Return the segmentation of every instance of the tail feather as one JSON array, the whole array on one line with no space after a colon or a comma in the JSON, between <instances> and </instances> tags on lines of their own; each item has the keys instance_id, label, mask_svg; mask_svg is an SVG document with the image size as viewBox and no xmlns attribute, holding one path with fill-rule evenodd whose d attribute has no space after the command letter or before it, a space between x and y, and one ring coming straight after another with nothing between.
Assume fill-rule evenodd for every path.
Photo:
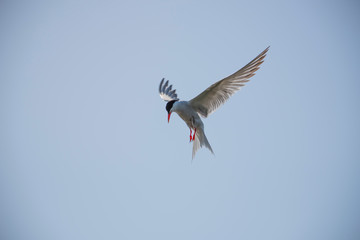
<instances>
[{"instance_id":1,"label":"tail feather","mask_svg":"<svg viewBox=\"0 0 360 240\"><path fill-rule=\"evenodd\" d=\"M209 142L208 141L206 136L203 130L199 128L198 130L197 128L195 139L193 142L193 148L192 155L192 159L194 158L196 153L198 149L204 146L210 150L213 155L214 153Z\"/></svg>"}]
</instances>

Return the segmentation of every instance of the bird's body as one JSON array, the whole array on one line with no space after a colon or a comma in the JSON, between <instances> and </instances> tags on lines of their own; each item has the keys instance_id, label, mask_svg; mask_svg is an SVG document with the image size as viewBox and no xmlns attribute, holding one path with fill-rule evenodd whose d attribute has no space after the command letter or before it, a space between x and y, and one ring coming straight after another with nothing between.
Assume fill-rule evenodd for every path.
<instances>
[{"instance_id":1,"label":"bird's body","mask_svg":"<svg viewBox=\"0 0 360 240\"><path fill-rule=\"evenodd\" d=\"M206 146L213 154L213 151L208 141L204 132L204 125L199 115L194 109L188 101L177 101L173 103L172 112L176 112L183 120L186 123L190 130L190 141L194 140L192 157L194 157L196 152L197 151L199 147ZM194 130L194 135L192 138L192 130Z\"/></svg>"},{"instance_id":2,"label":"bird's body","mask_svg":"<svg viewBox=\"0 0 360 240\"><path fill-rule=\"evenodd\" d=\"M204 125L200 117L201 116L206 118L220 106L232 95L248 82L250 78L254 75L263 61L269 48L268 47L254 59L238 71L231 75L215 83L197 96L189 101L179 101L175 90L172 90L172 85L168 86L168 81L166 81L164 85L164 79L162 79L159 88L160 97L167 102L166 109L168 113L168 122L170 119L171 112L176 112L184 121L190 129L190 141L193 141L193 150L192 157L194 158L196 152L200 147L205 146L213 153L213 151L204 133ZM192 130L194 131L194 135L192 137Z\"/></svg>"},{"instance_id":3,"label":"bird's body","mask_svg":"<svg viewBox=\"0 0 360 240\"><path fill-rule=\"evenodd\" d=\"M178 101L173 104L172 111L177 113L185 122L190 129L196 129L200 127L203 127L203 123L197 112L194 109L189 103L188 101Z\"/></svg>"}]
</instances>

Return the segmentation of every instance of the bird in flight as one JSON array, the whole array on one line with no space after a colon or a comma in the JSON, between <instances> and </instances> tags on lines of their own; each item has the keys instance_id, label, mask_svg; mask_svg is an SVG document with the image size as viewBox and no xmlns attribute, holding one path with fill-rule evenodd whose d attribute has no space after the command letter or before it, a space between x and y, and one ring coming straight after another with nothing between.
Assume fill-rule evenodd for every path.
<instances>
[{"instance_id":1,"label":"bird in flight","mask_svg":"<svg viewBox=\"0 0 360 240\"><path fill-rule=\"evenodd\" d=\"M199 148L205 146L214 154L210 144L204 132L204 125L200 117L206 118L223 104L236 92L242 87L244 86L260 67L263 62L269 47L268 47L245 66L231 75L215 83L194 98L188 101L180 101L178 97L175 89L172 89L172 85L169 85L169 81L163 78L160 83L159 90L160 97L167 102L166 106L166 110L168 113L168 122L170 121L170 117L173 112L176 112L186 123L190 130L190 142L193 141L192 159Z\"/></svg>"}]
</instances>

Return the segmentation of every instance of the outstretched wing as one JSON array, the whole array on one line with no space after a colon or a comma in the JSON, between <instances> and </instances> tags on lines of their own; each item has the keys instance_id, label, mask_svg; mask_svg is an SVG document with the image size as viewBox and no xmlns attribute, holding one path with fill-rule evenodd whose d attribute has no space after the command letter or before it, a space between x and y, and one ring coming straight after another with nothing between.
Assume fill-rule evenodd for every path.
<instances>
[{"instance_id":1,"label":"outstretched wing","mask_svg":"<svg viewBox=\"0 0 360 240\"><path fill-rule=\"evenodd\" d=\"M215 83L208 88L200 94L188 102L191 104L191 105L201 116L206 117L213 112L219 107L223 104L236 92L248 82L251 77L255 75L255 73L260 67L263 62L269 47L268 47L255 58L245 66L238 71L231 75Z\"/></svg>"},{"instance_id":2,"label":"outstretched wing","mask_svg":"<svg viewBox=\"0 0 360 240\"><path fill-rule=\"evenodd\" d=\"M163 78L160 83L159 88L159 93L161 98L165 101L180 100L177 98L176 89L172 90L172 85L168 86L169 82L168 80L164 83L165 79Z\"/></svg>"}]
</instances>

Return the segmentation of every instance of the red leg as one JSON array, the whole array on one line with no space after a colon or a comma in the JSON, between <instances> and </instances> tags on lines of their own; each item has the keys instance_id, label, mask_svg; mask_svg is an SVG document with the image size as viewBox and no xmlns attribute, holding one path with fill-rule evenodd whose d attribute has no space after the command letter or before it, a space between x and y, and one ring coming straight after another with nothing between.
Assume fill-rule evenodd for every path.
<instances>
[{"instance_id":1,"label":"red leg","mask_svg":"<svg viewBox=\"0 0 360 240\"><path fill-rule=\"evenodd\" d=\"M196 129L195 127L194 133L192 138L193 142L195 139Z\"/></svg>"},{"instance_id":2,"label":"red leg","mask_svg":"<svg viewBox=\"0 0 360 240\"><path fill-rule=\"evenodd\" d=\"M192 129L190 127L190 142L193 140L192 135Z\"/></svg>"}]
</instances>

